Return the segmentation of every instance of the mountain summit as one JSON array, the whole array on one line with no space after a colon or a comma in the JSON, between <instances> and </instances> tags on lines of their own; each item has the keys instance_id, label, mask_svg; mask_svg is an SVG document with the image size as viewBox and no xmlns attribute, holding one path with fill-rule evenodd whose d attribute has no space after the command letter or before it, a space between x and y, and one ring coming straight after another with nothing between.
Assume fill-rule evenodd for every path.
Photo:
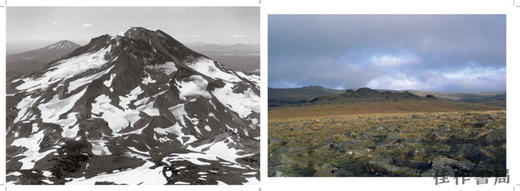
<instances>
[{"instance_id":1,"label":"mountain summit","mask_svg":"<svg viewBox=\"0 0 520 191\"><path fill-rule=\"evenodd\" d=\"M72 49L72 50L80 47L79 45L71 41L67 40L63 40L59 41L44 48L51 49L63 49L68 50Z\"/></svg>"},{"instance_id":2,"label":"mountain summit","mask_svg":"<svg viewBox=\"0 0 520 191\"><path fill-rule=\"evenodd\" d=\"M19 184L238 184L257 182L259 178L259 76L245 74L227 69L209 58L190 49L161 30L154 31L135 26L121 35L114 36L104 35L94 38L87 44L40 70L8 82L7 87L7 178L9 182Z\"/></svg>"}]
</instances>

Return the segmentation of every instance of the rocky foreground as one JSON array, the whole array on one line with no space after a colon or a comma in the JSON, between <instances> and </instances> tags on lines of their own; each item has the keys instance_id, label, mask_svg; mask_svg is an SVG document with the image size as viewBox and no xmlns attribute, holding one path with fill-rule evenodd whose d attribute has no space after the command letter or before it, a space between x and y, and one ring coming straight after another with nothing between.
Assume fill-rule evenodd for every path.
<instances>
[{"instance_id":1,"label":"rocky foreground","mask_svg":"<svg viewBox=\"0 0 520 191\"><path fill-rule=\"evenodd\" d=\"M482 111L478 112L449 112L392 114L351 115L338 117L304 118L289 120L269 120L269 153L268 176L317 176L326 177L337 176L341 177L350 176L409 176L413 177L452 176L504 176L506 171L506 111Z\"/></svg>"}]
</instances>

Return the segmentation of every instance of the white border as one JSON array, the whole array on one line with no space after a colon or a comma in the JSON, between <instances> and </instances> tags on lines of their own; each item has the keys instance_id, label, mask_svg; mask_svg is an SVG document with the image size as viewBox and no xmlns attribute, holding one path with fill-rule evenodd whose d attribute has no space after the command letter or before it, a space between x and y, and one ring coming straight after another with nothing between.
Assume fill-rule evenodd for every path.
<instances>
[{"instance_id":1,"label":"white border","mask_svg":"<svg viewBox=\"0 0 520 191\"><path fill-rule=\"evenodd\" d=\"M316 177L310 178L267 178L267 160L264 156L262 163L262 190L296 190L300 191L331 190L397 190L401 191L432 190L513 190L513 186L520 183L516 176L520 176L518 163L513 161L519 161L518 149L514 145L520 145L518 137L520 130L513 128L519 125L518 111L519 103L516 98L520 95L513 87L520 77L515 73L519 71L519 49L520 21L519 14L520 8L514 8L512 0L495 0L491 1L481 0L431 0L427 1L415 0L361 0L357 1L323 0L304 1L278 0L262 2L262 51L262 74L267 74L267 68L267 21L268 17L265 13L274 14L506 14L507 24L507 116L507 164L512 183L493 186L494 179L489 179L490 185L475 185L475 180L472 178L469 184L456 186L452 178L449 184L435 185L434 178L379 178L371 177L363 178L359 177L329 178ZM267 153L267 132L262 130L262 154ZM267 91L267 75L262 76L263 83L262 90ZM267 103L267 92L262 97L264 107ZM268 115L265 106L262 111L263 116ZM267 124L267 117L262 117L262 123Z\"/></svg>"},{"instance_id":2,"label":"white border","mask_svg":"<svg viewBox=\"0 0 520 191\"><path fill-rule=\"evenodd\" d=\"M6 129L5 124L6 124L5 120L6 120L5 110L6 106L5 102L6 98L5 94L5 90L6 82L5 84L6 73L6 69L4 66L6 65L6 58L5 60L6 48L6 27L0 27L0 51L0 58L2 58L0 61L0 65L4 67L1 67L0 68L0 88L2 92L0 99L0 106L1 112L0 119L1 117L0 123L0 127L2 127L0 131L0 172L0 185L5 184L6 154L6 137L5 133ZM6 8L3 6L5 2L1 2L0 13L0 26L6 26Z\"/></svg>"},{"instance_id":3,"label":"white border","mask_svg":"<svg viewBox=\"0 0 520 191\"><path fill-rule=\"evenodd\" d=\"M261 31L260 35L261 51L261 129L261 190L360 190L440 190L513 190L513 185L520 183L519 164L512 161L519 161L518 149L514 145L520 145L518 137L520 130L513 128L519 125L518 116L520 103L516 100L520 95L518 88L514 88L515 82L519 82L520 75L515 75L519 70L520 56L519 52L520 48L520 8L513 7L512 0L432 0L428 1L414 0L360 0L356 1L338 0L314 0L310 1L302 0L262 0L261 11ZM511 176L511 183L507 185L495 186L476 186L468 185L464 186L446 185L435 186L432 178L267 178L267 65L267 13L284 14L507 14L507 104L508 166ZM179 1L173 0L92 0L88 1L74 0L9 0L8 6L168 6L258 6L258 1L241 0L225 1L212 0L214 1L190 0ZM258 190L258 187L238 186L112 186L72 186L68 187L60 186L9 186L7 190L51 190L55 191L72 189L77 190L151 190ZM2 67L1 81L2 97L2 109L1 124L5 124L5 68ZM5 27L0 27L1 50L5 50ZM1 153L0 167L1 175L5 175L5 154ZM0 132L2 143L0 149L5 153L5 126ZM1 21L0 26L5 26L5 9L0 8ZM0 63L5 65L5 51L0 51L2 59ZM0 183L6 182L2 177Z\"/></svg>"},{"instance_id":4,"label":"white border","mask_svg":"<svg viewBox=\"0 0 520 191\"><path fill-rule=\"evenodd\" d=\"M148 6L146 7L153 6L259 6L259 0L6 0L8 6Z\"/></svg>"}]
</instances>

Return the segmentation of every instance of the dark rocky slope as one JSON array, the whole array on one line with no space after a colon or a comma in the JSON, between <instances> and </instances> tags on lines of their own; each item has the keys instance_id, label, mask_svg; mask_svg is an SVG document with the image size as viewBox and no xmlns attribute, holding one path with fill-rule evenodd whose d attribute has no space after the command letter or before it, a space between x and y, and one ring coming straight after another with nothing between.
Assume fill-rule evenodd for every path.
<instances>
[{"instance_id":1,"label":"dark rocky slope","mask_svg":"<svg viewBox=\"0 0 520 191\"><path fill-rule=\"evenodd\" d=\"M259 77L229 70L218 63L188 48L164 32L135 27L118 36L105 35L92 39L89 43L43 69L7 82L7 182L19 184L62 184L66 183L93 184L241 184L256 182L259 177Z\"/></svg>"}]
</instances>

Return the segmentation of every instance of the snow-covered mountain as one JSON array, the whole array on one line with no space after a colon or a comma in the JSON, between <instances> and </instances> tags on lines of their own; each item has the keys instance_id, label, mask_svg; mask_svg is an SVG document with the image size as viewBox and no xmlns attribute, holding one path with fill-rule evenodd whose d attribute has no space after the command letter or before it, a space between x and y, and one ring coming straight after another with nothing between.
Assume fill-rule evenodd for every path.
<instances>
[{"instance_id":1,"label":"snow-covered mountain","mask_svg":"<svg viewBox=\"0 0 520 191\"><path fill-rule=\"evenodd\" d=\"M153 31L134 26L123 34L115 36L104 35L93 39L87 44L41 70L8 82L7 89L7 181L16 184L239 184L256 183L259 179L259 76L232 71L207 57L191 50L161 30Z\"/></svg>"}]
</instances>

